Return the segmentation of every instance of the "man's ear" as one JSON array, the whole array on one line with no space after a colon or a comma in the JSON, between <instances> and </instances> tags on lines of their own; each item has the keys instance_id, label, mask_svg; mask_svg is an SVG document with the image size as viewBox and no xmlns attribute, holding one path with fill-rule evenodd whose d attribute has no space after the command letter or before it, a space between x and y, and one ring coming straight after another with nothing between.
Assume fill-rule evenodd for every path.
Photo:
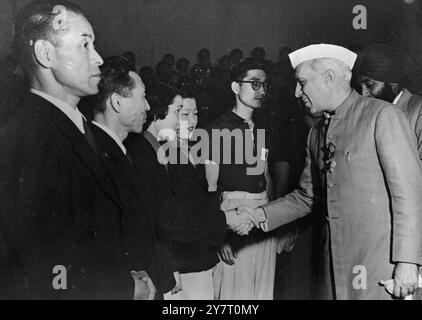
<instances>
[{"instance_id":1,"label":"man's ear","mask_svg":"<svg viewBox=\"0 0 422 320\"><path fill-rule=\"evenodd\" d=\"M240 88L240 86L238 82L234 81L231 83L231 87L232 91L236 94L239 94Z\"/></svg>"},{"instance_id":2,"label":"man's ear","mask_svg":"<svg viewBox=\"0 0 422 320\"><path fill-rule=\"evenodd\" d=\"M113 93L110 97L110 103L112 107L115 111L116 113L120 113L121 109L119 98L119 95L117 93Z\"/></svg>"},{"instance_id":3,"label":"man's ear","mask_svg":"<svg viewBox=\"0 0 422 320\"><path fill-rule=\"evenodd\" d=\"M324 77L325 83L329 86L331 86L332 85L334 81L336 76L335 72L331 69L329 69L324 72Z\"/></svg>"},{"instance_id":4,"label":"man's ear","mask_svg":"<svg viewBox=\"0 0 422 320\"><path fill-rule=\"evenodd\" d=\"M34 43L33 48L34 57L39 64L45 68L50 68L54 65L55 61L55 53L54 51L55 49L51 42L44 40L38 40Z\"/></svg>"}]
</instances>

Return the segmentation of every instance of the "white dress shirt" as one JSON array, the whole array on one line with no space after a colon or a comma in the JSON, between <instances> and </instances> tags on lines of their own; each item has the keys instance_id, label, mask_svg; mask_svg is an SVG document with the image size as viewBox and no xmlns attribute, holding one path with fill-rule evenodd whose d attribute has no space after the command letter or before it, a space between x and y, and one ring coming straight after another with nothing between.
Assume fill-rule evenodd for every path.
<instances>
[{"instance_id":1,"label":"white dress shirt","mask_svg":"<svg viewBox=\"0 0 422 320\"><path fill-rule=\"evenodd\" d=\"M395 105L397 104L403 93L403 89L396 97L393 102L392 104Z\"/></svg>"}]
</instances>

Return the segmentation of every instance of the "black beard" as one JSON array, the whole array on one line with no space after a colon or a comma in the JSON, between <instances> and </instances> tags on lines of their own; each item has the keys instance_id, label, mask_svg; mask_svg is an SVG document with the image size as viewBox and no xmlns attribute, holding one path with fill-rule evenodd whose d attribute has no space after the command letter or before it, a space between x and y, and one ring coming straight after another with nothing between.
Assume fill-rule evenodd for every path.
<instances>
[{"instance_id":1,"label":"black beard","mask_svg":"<svg viewBox=\"0 0 422 320\"><path fill-rule=\"evenodd\" d=\"M392 87L390 86L391 85L385 84L381 91L374 97L391 103L395 100L396 95L393 91Z\"/></svg>"}]
</instances>

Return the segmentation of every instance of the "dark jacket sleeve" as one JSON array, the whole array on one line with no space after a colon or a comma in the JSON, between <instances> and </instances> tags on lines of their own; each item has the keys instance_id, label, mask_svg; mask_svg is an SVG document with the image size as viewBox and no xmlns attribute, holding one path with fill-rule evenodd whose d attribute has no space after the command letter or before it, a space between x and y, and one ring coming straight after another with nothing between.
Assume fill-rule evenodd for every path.
<instances>
[{"instance_id":1,"label":"dark jacket sleeve","mask_svg":"<svg viewBox=\"0 0 422 320\"><path fill-rule=\"evenodd\" d=\"M59 250L59 245L54 241L49 242L48 235L56 220L54 208L58 207L58 194L64 181L59 159L50 156L55 150L47 150L52 144L47 142L54 137L45 136L39 131L29 128L21 129L16 125L4 129L0 134L0 195L0 220L2 243L0 262L1 275L6 276L0 283L9 283L11 297L29 297L50 298L54 292L51 288L52 273L51 265L65 263L65 253ZM39 248L45 248L45 252L38 252ZM34 229L39 231L34 234ZM4 270L9 270L5 275ZM19 274L15 271L19 270Z\"/></svg>"}]
</instances>

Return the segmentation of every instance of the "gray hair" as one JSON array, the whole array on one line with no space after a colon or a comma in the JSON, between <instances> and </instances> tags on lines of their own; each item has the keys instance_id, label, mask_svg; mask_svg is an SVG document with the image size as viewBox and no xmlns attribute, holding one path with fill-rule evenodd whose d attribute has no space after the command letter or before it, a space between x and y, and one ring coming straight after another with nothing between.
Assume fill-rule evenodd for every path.
<instances>
[{"instance_id":1,"label":"gray hair","mask_svg":"<svg viewBox=\"0 0 422 320\"><path fill-rule=\"evenodd\" d=\"M29 3L19 10L16 17L14 27L13 52L25 72L32 72L38 65L34 56L33 45L37 40L48 40L55 46L61 45L58 36L67 30L61 26L62 23L66 24L66 19L61 18L61 15L66 15L67 11L85 17L84 13L78 5L65 1L60 0L52 1L40 1L42 0Z\"/></svg>"},{"instance_id":2,"label":"gray hair","mask_svg":"<svg viewBox=\"0 0 422 320\"><path fill-rule=\"evenodd\" d=\"M345 81L350 82L352 77L352 73L350 69L345 63L334 58L319 58L310 61L310 65L314 71L321 73L322 73L330 69L331 70L335 73L337 77L339 77Z\"/></svg>"}]
</instances>

